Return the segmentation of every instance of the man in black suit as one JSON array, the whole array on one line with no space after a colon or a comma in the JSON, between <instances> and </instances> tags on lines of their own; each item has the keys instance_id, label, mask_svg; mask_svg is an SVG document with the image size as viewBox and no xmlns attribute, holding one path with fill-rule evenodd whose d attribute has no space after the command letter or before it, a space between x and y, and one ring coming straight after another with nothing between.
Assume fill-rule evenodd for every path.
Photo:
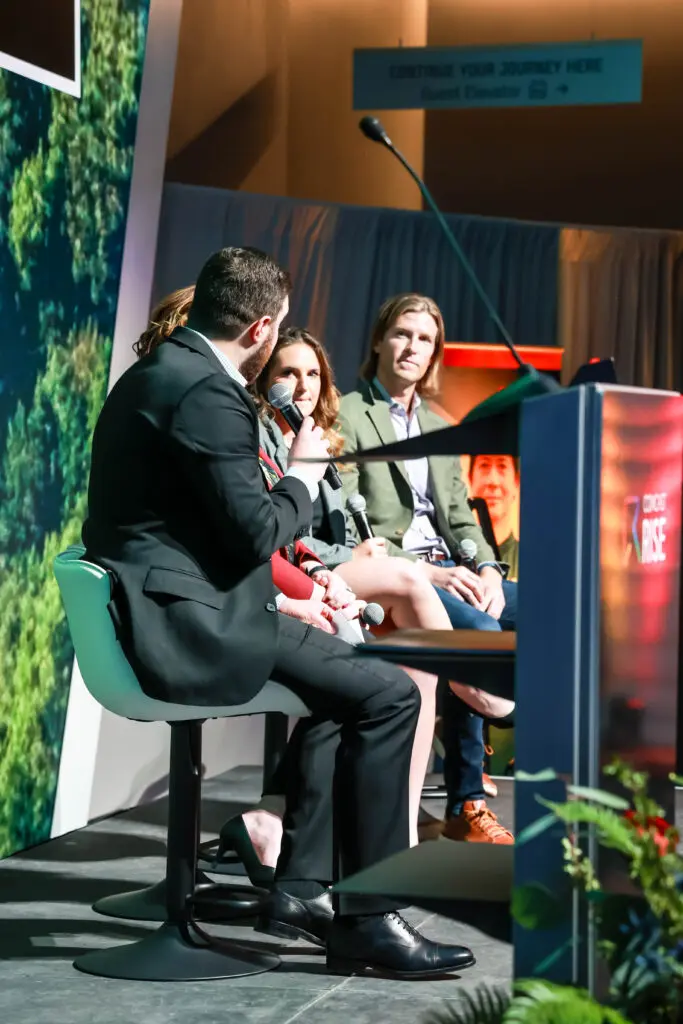
<instances>
[{"instance_id":1,"label":"man in black suit","mask_svg":"<svg viewBox=\"0 0 683 1024\"><path fill-rule=\"evenodd\" d=\"M290 772L284 839L264 928L280 935L303 936L326 946L329 969L344 973L372 969L399 976L427 976L469 966L475 961L467 948L438 946L407 926L391 900L344 898L334 910L326 887L333 878L331 803L343 874L353 873L405 848L408 842L407 783L420 695L406 674L392 665L356 660L351 645L278 612L269 557L309 522L324 464L299 461L327 457L327 442L309 419L292 446L289 472L268 492L258 465L258 413L244 385L255 378L270 355L288 307L289 277L275 262L256 250L227 248L211 256L200 273L188 325L122 375L104 405L94 434L88 516L83 533L88 556L114 573L112 611L122 646L146 692L157 699L204 706L238 704L253 698L269 677L290 687L312 710L312 717L297 728L295 770Z\"/></svg>"}]
</instances>

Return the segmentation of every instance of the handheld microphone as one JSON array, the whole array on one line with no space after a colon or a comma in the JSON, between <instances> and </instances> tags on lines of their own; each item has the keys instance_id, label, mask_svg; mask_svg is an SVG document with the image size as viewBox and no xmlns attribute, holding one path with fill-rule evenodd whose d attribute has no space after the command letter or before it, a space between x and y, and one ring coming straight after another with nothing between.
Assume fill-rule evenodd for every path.
<instances>
[{"instance_id":1,"label":"handheld microphone","mask_svg":"<svg viewBox=\"0 0 683 1024\"><path fill-rule=\"evenodd\" d=\"M340 639L353 646L356 646L364 642L363 630L359 624L358 620L348 620L340 609L333 614L331 621L335 629L335 635Z\"/></svg>"},{"instance_id":2,"label":"handheld microphone","mask_svg":"<svg viewBox=\"0 0 683 1024\"><path fill-rule=\"evenodd\" d=\"M360 627L359 622L368 627L378 626L383 622L385 615L384 609L378 603L368 603L361 611L357 620L348 620L341 610L336 611L332 617L332 622L335 628L337 637L354 646L364 643L365 639L364 631Z\"/></svg>"},{"instance_id":3,"label":"handheld microphone","mask_svg":"<svg viewBox=\"0 0 683 1024\"><path fill-rule=\"evenodd\" d=\"M445 237L460 263L475 291L481 300L517 365L521 374L534 372L532 367L524 363L518 352L511 336L478 278L476 273L424 182L400 151L392 143L378 118L370 116L364 116L359 123L360 129L367 138L383 145L390 150L413 178L426 202L434 214Z\"/></svg>"},{"instance_id":4,"label":"handheld microphone","mask_svg":"<svg viewBox=\"0 0 683 1024\"><path fill-rule=\"evenodd\" d=\"M458 548L460 559L460 564L476 574L478 570L477 562L476 558L477 554L477 545L475 541L466 537L459 543Z\"/></svg>"},{"instance_id":5,"label":"handheld microphone","mask_svg":"<svg viewBox=\"0 0 683 1024\"><path fill-rule=\"evenodd\" d=\"M361 494L357 493L349 496L346 502L346 509L352 517L359 534L361 542L373 538L374 534L366 513L366 502L364 498Z\"/></svg>"},{"instance_id":6,"label":"handheld microphone","mask_svg":"<svg viewBox=\"0 0 683 1024\"><path fill-rule=\"evenodd\" d=\"M268 402L280 412L290 428L298 435L304 418L297 406L293 401L293 391L285 384L276 382L270 388L268 394ZM334 490L341 489L342 481L339 472L334 464L329 464L323 477Z\"/></svg>"},{"instance_id":7,"label":"handheld microphone","mask_svg":"<svg viewBox=\"0 0 683 1024\"><path fill-rule=\"evenodd\" d=\"M382 625L385 615L383 607L377 603L371 602L364 607L360 613L360 620L366 625L370 627Z\"/></svg>"}]
</instances>

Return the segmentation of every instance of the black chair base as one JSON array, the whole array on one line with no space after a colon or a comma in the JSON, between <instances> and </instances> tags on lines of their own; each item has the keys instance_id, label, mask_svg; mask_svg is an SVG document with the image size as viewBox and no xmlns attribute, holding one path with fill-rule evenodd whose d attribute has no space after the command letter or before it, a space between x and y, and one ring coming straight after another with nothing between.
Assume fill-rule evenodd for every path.
<instances>
[{"instance_id":1,"label":"black chair base","mask_svg":"<svg viewBox=\"0 0 683 1024\"><path fill-rule=\"evenodd\" d=\"M192 902L195 918L202 921L229 921L256 916L268 895L267 891L251 887L237 887L217 885L210 882L207 876L199 872ZM165 880L139 890L107 896L96 902L92 908L96 913L112 918L153 922L165 922L167 918L166 900L167 886Z\"/></svg>"},{"instance_id":2,"label":"black chair base","mask_svg":"<svg viewBox=\"0 0 683 1024\"><path fill-rule=\"evenodd\" d=\"M168 812L166 875L165 881L145 889L100 900L95 906L98 912L134 920L165 919L160 928L141 941L85 954L74 961L74 966L85 973L119 979L147 981L194 981L245 976L269 971L281 965L278 956L206 936L193 921L201 915L205 919L210 907L212 921L231 919L227 910L233 889L212 885L196 867L200 831L201 769L201 721L172 722ZM257 903L268 894L261 890L244 889L245 896L253 903L255 895ZM220 916L215 917L216 904L221 906Z\"/></svg>"},{"instance_id":3,"label":"black chair base","mask_svg":"<svg viewBox=\"0 0 683 1024\"><path fill-rule=\"evenodd\" d=\"M259 974L277 968L281 962L279 957L220 940L211 945L192 928L191 924L177 925L166 923L148 937L139 941L85 954L74 961L74 966L84 973L121 980L144 981L199 981L241 977Z\"/></svg>"}]
</instances>

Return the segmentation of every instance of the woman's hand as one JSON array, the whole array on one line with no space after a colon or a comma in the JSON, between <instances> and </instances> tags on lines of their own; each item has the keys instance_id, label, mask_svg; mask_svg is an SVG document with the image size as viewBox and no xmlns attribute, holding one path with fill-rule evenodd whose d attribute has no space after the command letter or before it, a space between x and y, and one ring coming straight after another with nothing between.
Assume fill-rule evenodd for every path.
<instances>
[{"instance_id":1,"label":"woman's hand","mask_svg":"<svg viewBox=\"0 0 683 1024\"><path fill-rule=\"evenodd\" d=\"M355 594L349 589L347 584L341 576L329 569L317 571L312 577L315 584L324 590L323 600L334 609L343 609L355 602Z\"/></svg>"},{"instance_id":2,"label":"woman's hand","mask_svg":"<svg viewBox=\"0 0 683 1024\"><path fill-rule=\"evenodd\" d=\"M305 623L314 626L325 632L332 634L336 632L331 620L335 611L322 601L314 599L301 600L286 598L280 604L278 611Z\"/></svg>"},{"instance_id":3,"label":"woman's hand","mask_svg":"<svg viewBox=\"0 0 683 1024\"><path fill-rule=\"evenodd\" d=\"M387 557L386 544L385 538L381 537L373 537L362 542L352 549L352 560L356 560L370 557L374 558L379 557Z\"/></svg>"}]
</instances>

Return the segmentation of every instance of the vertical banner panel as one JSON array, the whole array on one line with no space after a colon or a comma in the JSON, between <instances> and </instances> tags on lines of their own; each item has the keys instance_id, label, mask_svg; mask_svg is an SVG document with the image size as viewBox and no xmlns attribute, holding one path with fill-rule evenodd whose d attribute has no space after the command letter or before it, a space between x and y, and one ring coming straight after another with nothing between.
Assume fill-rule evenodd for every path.
<instances>
[{"instance_id":1,"label":"vertical banner panel","mask_svg":"<svg viewBox=\"0 0 683 1024\"><path fill-rule=\"evenodd\" d=\"M74 655L51 562L62 548L78 540L85 510L91 433L107 387L134 153L149 0L81 0L78 96L12 71L0 70L0 178L10 186L0 191L0 313L4 325L0 342L0 743L0 857L42 841L50 835Z\"/></svg>"}]
</instances>

